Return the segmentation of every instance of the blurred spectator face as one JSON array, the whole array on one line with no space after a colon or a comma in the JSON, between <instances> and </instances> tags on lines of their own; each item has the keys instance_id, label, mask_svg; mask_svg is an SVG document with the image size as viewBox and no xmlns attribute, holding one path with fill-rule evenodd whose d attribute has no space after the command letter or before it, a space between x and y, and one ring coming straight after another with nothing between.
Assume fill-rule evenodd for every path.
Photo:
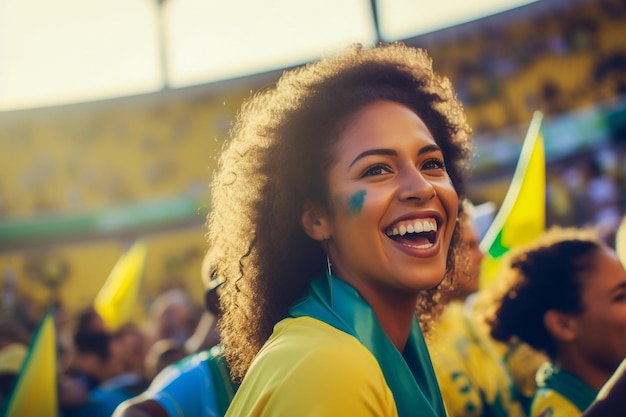
<instances>
[{"instance_id":1,"label":"blurred spectator face","mask_svg":"<svg viewBox=\"0 0 626 417\"><path fill-rule=\"evenodd\" d=\"M179 305L174 304L167 307L164 311L161 322L162 336L167 337L174 336L188 325L189 315L188 309Z\"/></svg>"},{"instance_id":2,"label":"blurred spectator face","mask_svg":"<svg viewBox=\"0 0 626 417\"><path fill-rule=\"evenodd\" d=\"M115 376L125 372L124 363L124 345L120 340L111 337L107 332L86 332L75 335L74 341L76 350L75 367L77 370L92 377L101 383Z\"/></svg>"},{"instance_id":3,"label":"blurred spectator face","mask_svg":"<svg viewBox=\"0 0 626 417\"><path fill-rule=\"evenodd\" d=\"M574 316L573 321L574 337L584 355L597 367L606 371L612 373L626 356L626 272L612 249L606 247L598 252L594 270L588 272L582 281L581 297L584 311Z\"/></svg>"},{"instance_id":4,"label":"blurred spectator face","mask_svg":"<svg viewBox=\"0 0 626 417\"><path fill-rule=\"evenodd\" d=\"M104 380L107 380L121 374L126 373L125 352L125 345L123 341L119 339L113 338L110 343L110 356L107 361L102 362Z\"/></svg>"},{"instance_id":5,"label":"blurred spectator face","mask_svg":"<svg viewBox=\"0 0 626 417\"><path fill-rule=\"evenodd\" d=\"M93 308L90 307L79 313L77 327L76 332L97 332L106 331L105 326L104 320L102 318Z\"/></svg>"},{"instance_id":6,"label":"blurred spectator face","mask_svg":"<svg viewBox=\"0 0 626 417\"><path fill-rule=\"evenodd\" d=\"M462 222L460 237L461 241L461 247L464 253L455 278L455 288L454 292L460 296L458 297L463 299L472 293L478 291L480 266L482 260L484 256L479 247L479 240L476 232L469 221Z\"/></svg>"},{"instance_id":7,"label":"blurred spectator face","mask_svg":"<svg viewBox=\"0 0 626 417\"><path fill-rule=\"evenodd\" d=\"M104 322L101 316L97 314L94 314L90 319L88 326L90 330L95 331L105 331L106 327Z\"/></svg>"},{"instance_id":8,"label":"blurred spectator face","mask_svg":"<svg viewBox=\"0 0 626 417\"><path fill-rule=\"evenodd\" d=\"M190 326L192 321L193 313L193 305L187 295L182 291L178 289L171 289L160 295L151 307L151 319L156 327L155 339L173 338L182 343L193 333L193 326Z\"/></svg>"},{"instance_id":9,"label":"blurred spectator face","mask_svg":"<svg viewBox=\"0 0 626 417\"><path fill-rule=\"evenodd\" d=\"M144 363L146 351L146 342L144 334L137 327L126 327L118 333L117 338L122 346L122 350L124 366L127 371L139 374L143 374Z\"/></svg>"}]
</instances>

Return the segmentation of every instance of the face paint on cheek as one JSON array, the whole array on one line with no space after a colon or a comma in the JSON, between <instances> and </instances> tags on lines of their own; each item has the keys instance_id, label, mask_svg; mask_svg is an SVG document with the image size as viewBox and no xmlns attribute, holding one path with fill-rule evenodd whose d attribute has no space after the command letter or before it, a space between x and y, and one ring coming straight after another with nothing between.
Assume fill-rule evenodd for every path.
<instances>
[{"instance_id":1,"label":"face paint on cheek","mask_svg":"<svg viewBox=\"0 0 626 417\"><path fill-rule=\"evenodd\" d=\"M364 190L360 190L355 193L349 198L348 203L348 212L351 216L359 214L362 210L365 199L366 191Z\"/></svg>"}]
</instances>

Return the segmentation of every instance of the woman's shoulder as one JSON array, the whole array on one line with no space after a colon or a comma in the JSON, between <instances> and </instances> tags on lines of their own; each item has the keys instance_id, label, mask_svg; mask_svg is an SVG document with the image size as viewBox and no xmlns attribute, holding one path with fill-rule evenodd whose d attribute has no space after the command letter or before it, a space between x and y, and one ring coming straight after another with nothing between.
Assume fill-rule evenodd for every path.
<instances>
[{"instance_id":1,"label":"woman's shoulder","mask_svg":"<svg viewBox=\"0 0 626 417\"><path fill-rule=\"evenodd\" d=\"M284 358L293 353L294 359L303 360L315 360L336 361L338 357L341 361L356 362L377 362L373 356L355 337L324 322L310 317L286 318L275 326L273 333L261 351L259 356L279 355Z\"/></svg>"},{"instance_id":2,"label":"woman's shoulder","mask_svg":"<svg viewBox=\"0 0 626 417\"><path fill-rule=\"evenodd\" d=\"M356 415L374 415L383 416L396 415L395 403L376 359L356 338L325 323L309 317L287 318L276 325L273 334L253 362L234 400L233 415L294 415L297 411L308 410L309 415L347 415L356 411Z\"/></svg>"},{"instance_id":3,"label":"woman's shoulder","mask_svg":"<svg viewBox=\"0 0 626 417\"><path fill-rule=\"evenodd\" d=\"M333 327L326 323L310 317L286 318L276 325L272 334L253 362L248 373L268 374L281 375L281 378L299 380L298 375L316 375L321 379L332 376L336 379L341 379L343 375L359 375L378 381L384 381L383 374L377 361L370 351L353 336Z\"/></svg>"}]
</instances>

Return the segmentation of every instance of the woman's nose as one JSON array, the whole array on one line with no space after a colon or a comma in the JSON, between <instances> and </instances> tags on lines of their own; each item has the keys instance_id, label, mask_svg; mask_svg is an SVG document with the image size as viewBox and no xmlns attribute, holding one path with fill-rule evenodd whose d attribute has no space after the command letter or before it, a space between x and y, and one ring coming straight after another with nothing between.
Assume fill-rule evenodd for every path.
<instances>
[{"instance_id":1,"label":"woman's nose","mask_svg":"<svg viewBox=\"0 0 626 417\"><path fill-rule=\"evenodd\" d=\"M397 197L401 200L417 199L423 202L433 199L436 195L436 191L433 185L418 169L414 168L407 171L401 178L402 183Z\"/></svg>"}]
</instances>

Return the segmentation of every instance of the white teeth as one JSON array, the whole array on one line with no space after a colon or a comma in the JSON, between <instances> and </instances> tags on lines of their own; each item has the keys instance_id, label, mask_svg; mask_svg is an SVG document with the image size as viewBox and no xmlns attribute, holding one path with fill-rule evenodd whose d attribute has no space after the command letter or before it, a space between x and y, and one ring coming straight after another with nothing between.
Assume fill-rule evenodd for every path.
<instances>
[{"instance_id":1,"label":"white teeth","mask_svg":"<svg viewBox=\"0 0 626 417\"><path fill-rule=\"evenodd\" d=\"M398 235L403 236L407 233L419 233L426 232L437 231L437 223L430 221L417 221L413 224L403 225L392 229L388 229L385 233L389 236L394 236Z\"/></svg>"}]
</instances>

